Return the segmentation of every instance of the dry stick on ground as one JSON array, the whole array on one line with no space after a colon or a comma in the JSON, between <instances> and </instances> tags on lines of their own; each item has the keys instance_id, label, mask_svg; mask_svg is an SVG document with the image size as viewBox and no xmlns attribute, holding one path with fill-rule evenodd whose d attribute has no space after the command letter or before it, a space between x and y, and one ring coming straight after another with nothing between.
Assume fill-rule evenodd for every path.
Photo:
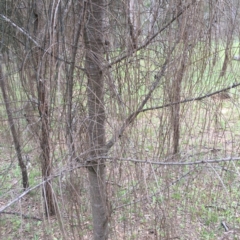
<instances>
[{"instance_id":1,"label":"dry stick on ground","mask_svg":"<svg viewBox=\"0 0 240 240\"><path fill-rule=\"evenodd\" d=\"M19 165L21 169L22 175L22 182L24 190L26 190L29 186L29 184L27 170L26 166L23 160L20 143L19 140L15 126L9 101L7 91L6 93L5 79L2 68L2 56L0 56L0 86L2 93L4 102L6 109L8 120L10 128L14 143L15 150L17 154L18 162Z\"/></svg>"}]
</instances>

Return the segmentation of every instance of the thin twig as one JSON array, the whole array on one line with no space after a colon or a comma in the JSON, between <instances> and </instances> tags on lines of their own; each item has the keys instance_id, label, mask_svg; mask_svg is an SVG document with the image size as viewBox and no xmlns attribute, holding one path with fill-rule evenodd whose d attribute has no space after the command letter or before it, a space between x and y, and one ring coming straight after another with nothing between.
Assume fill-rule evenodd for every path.
<instances>
[{"instance_id":1,"label":"thin twig","mask_svg":"<svg viewBox=\"0 0 240 240\"><path fill-rule=\"evenodd\" d=\"M225 230L225 232L228 232L229 231L229 227L227 226L225 222L221 222L221 224Z\"/></svg>"},{"instance_id":2,"label":"thin twig","mask_svg":"<svg viewBox=\"0 0 240 240\"><path fill-rule=\"evenodd\" d=\"M183 100L178 102L169 103L159 106L148 108L143 109L139 112L144 112L153 110L160 109L184 103L195 101L199 101L204 99L218 94L237 87L240 86L240 83L236 83L230 86L219 90L211 93L206 94L202 96L186 99Z\"/></svg>"}]
</instances>

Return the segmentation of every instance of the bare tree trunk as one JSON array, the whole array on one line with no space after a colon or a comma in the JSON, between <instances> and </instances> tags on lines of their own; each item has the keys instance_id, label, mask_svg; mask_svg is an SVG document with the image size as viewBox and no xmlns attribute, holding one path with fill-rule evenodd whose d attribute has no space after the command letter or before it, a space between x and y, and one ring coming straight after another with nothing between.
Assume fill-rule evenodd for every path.
<instances>
[{"instance_id":1,"label":"bare tree trunk","mask_svg":"<svg viewBox=\"0 0 240 240\"><path fill-rule=\"evenodd\" d=\"M54 199L52 186L50 178L52 174L52 164L50 156L49 127L49 110L46 85L47 83L47 60L42 57L39 52L34 52L35 61L35 65L36 75L38 94L38 108L41 121L41 130L40 137L41 155L42 177L45 182L43 186L43 196L45 204L45 212L47 216L55 215L56 211L55 210L55 203ZM34 14L35 18L34 25L34 31L37 37L42 40L43 47L47 37L48 33L48 29L44 29L44 23L46 19L44 19L44 10L43 3L39 1L36 5L34 9ZM43 34L43 36L40 35Z\"/></svg>"},{"instance_id":2,"label":"bare tree trunk","mask_svg":"<svg viewBox=\"0 0 240 240\"><path fill-rule=\"evenodd\" d=\"M19 165L21 169L22 175L22 180L23 188L26 190L29 186L28 178L27 169L22 157L21 148L20 143L18 138L17 133L13 119L12 113L10 107L8 96L6 92L6 88L4 80L5 80L4 75L2 69L2 61L0 58L0 85L3 96L4 103L6 108L8 119L9 124L13 139L14 143L15 150L17 154L18 162Z\"/></svg>"},{"instance_id":3,"label":"bare tree trunk","mask_svg":"<svg viewBox=\"0 0 240 240\"><path fill-rule=\"evenodd\" d=\"M42 153L41 156L42 170L42 174L43 180L47 180L45 184L43 186L43 196L45 203L45 212L47 216L50 215L50 216L55 215L55 206L52 187L51 180L47 178L51 177L52 171L52 164L50 156L49 132L49 109L46 97L45 81L41 80L43 81L39 81L38 91L39 93L39 112L41 119L41 133L40 144Z\"/></svg>"},{"instance_id":4,"label":"bare tree trunk","mask_svg":"<svg viewBox=\"0 0 240 240\"><path fill-rule=\"evenodd\" d=\"M180 104L175 104L177 105L173 105L171 109L172 113L171 112L173 131L173 154L177 154L179 152L179 148L180 130ZM185 64L186 63L182 62L179 70L177 74L176 78L173 83L172 90L173 91L172 102L179 102L181 99L181 85L185 68Z\"/></svg>"},{"instance_id":5,"label":"bare tree trunk","mask_svg":"<svg viewBox=\"0 0 240 240\"><path fill-rule=\"evenodd\" d=\"M104 125L105 121L104 98L104 76L101 68L101 64L104 60L103 38L104 28L104 18L105 0L92 0L87 7L89 12L87 25L85 27L85 34L86 58L85 67L88 79L88 102L89 122L88 131L90 142L91 151L90 152L90 158L98 158L98 160L90 160L88 170L90 186L90 196L92 209L93 223L93 238L96 240L104 240L108 238L108 218L106 194L105 169L104 160L99 158L104 155L106 154L105 146L106 142L105 135L105 127Z\"/></svg>"},{"instance_id":6,"label":"bare tree trunk","mask_svg":"<svg viewBox=\"0 0 240 240\"><path fill-rule=\"evenodd\" d=\"M72 123L73 119L72 112L72 101L73 97L74 73L76 57L78 46L80 36L83 36L84 25L86 12L86 8L85 4L83 4L81 16L80 15L79 20L77 28L76 33L73 40L72 57L71 64L69 70L67 82L67 127L68 145L70 157L70 161L74 160L76 161L77 160L74 141L73 138L73 130Z\"/></svg>"},{"instance_id":7,"label":"bare tree trunk","mask_svg":"<svg viewBox=\"0 0 240 240\"><path fill-rule=\"evenodd\" d=\"M180 102L181 98L181 87L184 73L186 66L186 55L188 43L187 30L187 16L184 12L184 14L178 18L178 37L180 41L183 45L183 50L180 45L180 47L181 57L176 75L176 77L173 81L172 88L172 102ZM179 151L180 129L180 104L176 104L171 107L171 115L173 131L173 154L177 154ZM183 5L182 0L177 1L177 13L182 11Z\"/></svg>"}]
</instances>

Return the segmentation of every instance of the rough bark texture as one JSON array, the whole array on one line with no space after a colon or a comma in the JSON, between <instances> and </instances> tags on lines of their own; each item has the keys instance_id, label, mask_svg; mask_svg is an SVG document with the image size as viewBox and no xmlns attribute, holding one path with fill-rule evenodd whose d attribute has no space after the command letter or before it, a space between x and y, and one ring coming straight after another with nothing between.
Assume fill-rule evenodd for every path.
<instances>
[{"instance_id":1,"label":"rough bark texture","mask_svg":"<svg viewBox=\"0 0 240 240\"><path fill-rule=\"evenodd\" d=\"M2 63L0 58L0 85L3 96L4 103L6 108L8 119L9 124L13 139L14 143L15 150L17 154L18 162L19 165L21 169L22 175L22 180L23 188L26 190L29 186L27 170L26 166L23 160L22 155L21 148L17 133L14 122L12 114L10 107L8 96L6 90L2 68Z\"/></svg>"},{"instance_id":2,"label":"rough bark texture","mask_svg":"<svg viewBox=\"0 0 240 240\"><path fill-rule=\"evenodd\" d=\"M88 131L90 142L91 151L90 152L90 158L98 157L106 154L105 146L106 142L105 137L105 128L104 124L105 120L104 101L104 95L103 91L104 81L103 73L101 69L101 64L104 60L103 38L104 26L103 19L104 21L104 11L105 5L103 0L93 0L89 2L87 23L85 27L85 34L86 58L85 67L88 78L88 102L89 122ZM98 240L104 240L108 238L108 217L106 197L105 168L104 161L100 159L96 161L90 160L88 170L89 176L90 192L93 220L93 239Z\"/></svg>"}]
</instances>

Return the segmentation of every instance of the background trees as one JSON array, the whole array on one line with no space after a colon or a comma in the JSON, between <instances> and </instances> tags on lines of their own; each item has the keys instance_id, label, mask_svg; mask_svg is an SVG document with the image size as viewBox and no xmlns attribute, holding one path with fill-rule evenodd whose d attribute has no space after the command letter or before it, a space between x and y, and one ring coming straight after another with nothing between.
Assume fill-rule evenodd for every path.
<instances>
[{"instance_id":1,"label":"background trees","mask_svg":"<svg viewBox=\"0 0 240 240\"><path fill-rule=\"evenodd\" d=\"M0 136L2 160L1 176L2 186L1 192L3 204L0 211L6 226L21 218L20 224L29 223L29 230L18 226L15 236L1 228L4 236L8 234L13 238L21 236L52 238L99 239L149 238L162 239L180 238L195 239L221 237L229 222L232 227L238 222L238 206L232 205L238 198L238 128L239 117L238 96L238 62L231 59L238 59L239 1L142 1L138 0L112 1L95 0L89 1L25 1L2 1L1 24L1 51L3 56L2 67L6 84L2 102L11 109L12 121L7 122L9 114L2 105L1 110ZM19 158L19 153L27 163L29 158L32 166L28 168L30 188L22 194L21 175L15 159ZM42 228L28 218L43 221ZM16 150L12 150L12 134ZM16 133L9 134L14 125ZM47 222L55 231L48 230ZM17 136L18 148L13 136Z\"/></svg>"}]
</instances>

